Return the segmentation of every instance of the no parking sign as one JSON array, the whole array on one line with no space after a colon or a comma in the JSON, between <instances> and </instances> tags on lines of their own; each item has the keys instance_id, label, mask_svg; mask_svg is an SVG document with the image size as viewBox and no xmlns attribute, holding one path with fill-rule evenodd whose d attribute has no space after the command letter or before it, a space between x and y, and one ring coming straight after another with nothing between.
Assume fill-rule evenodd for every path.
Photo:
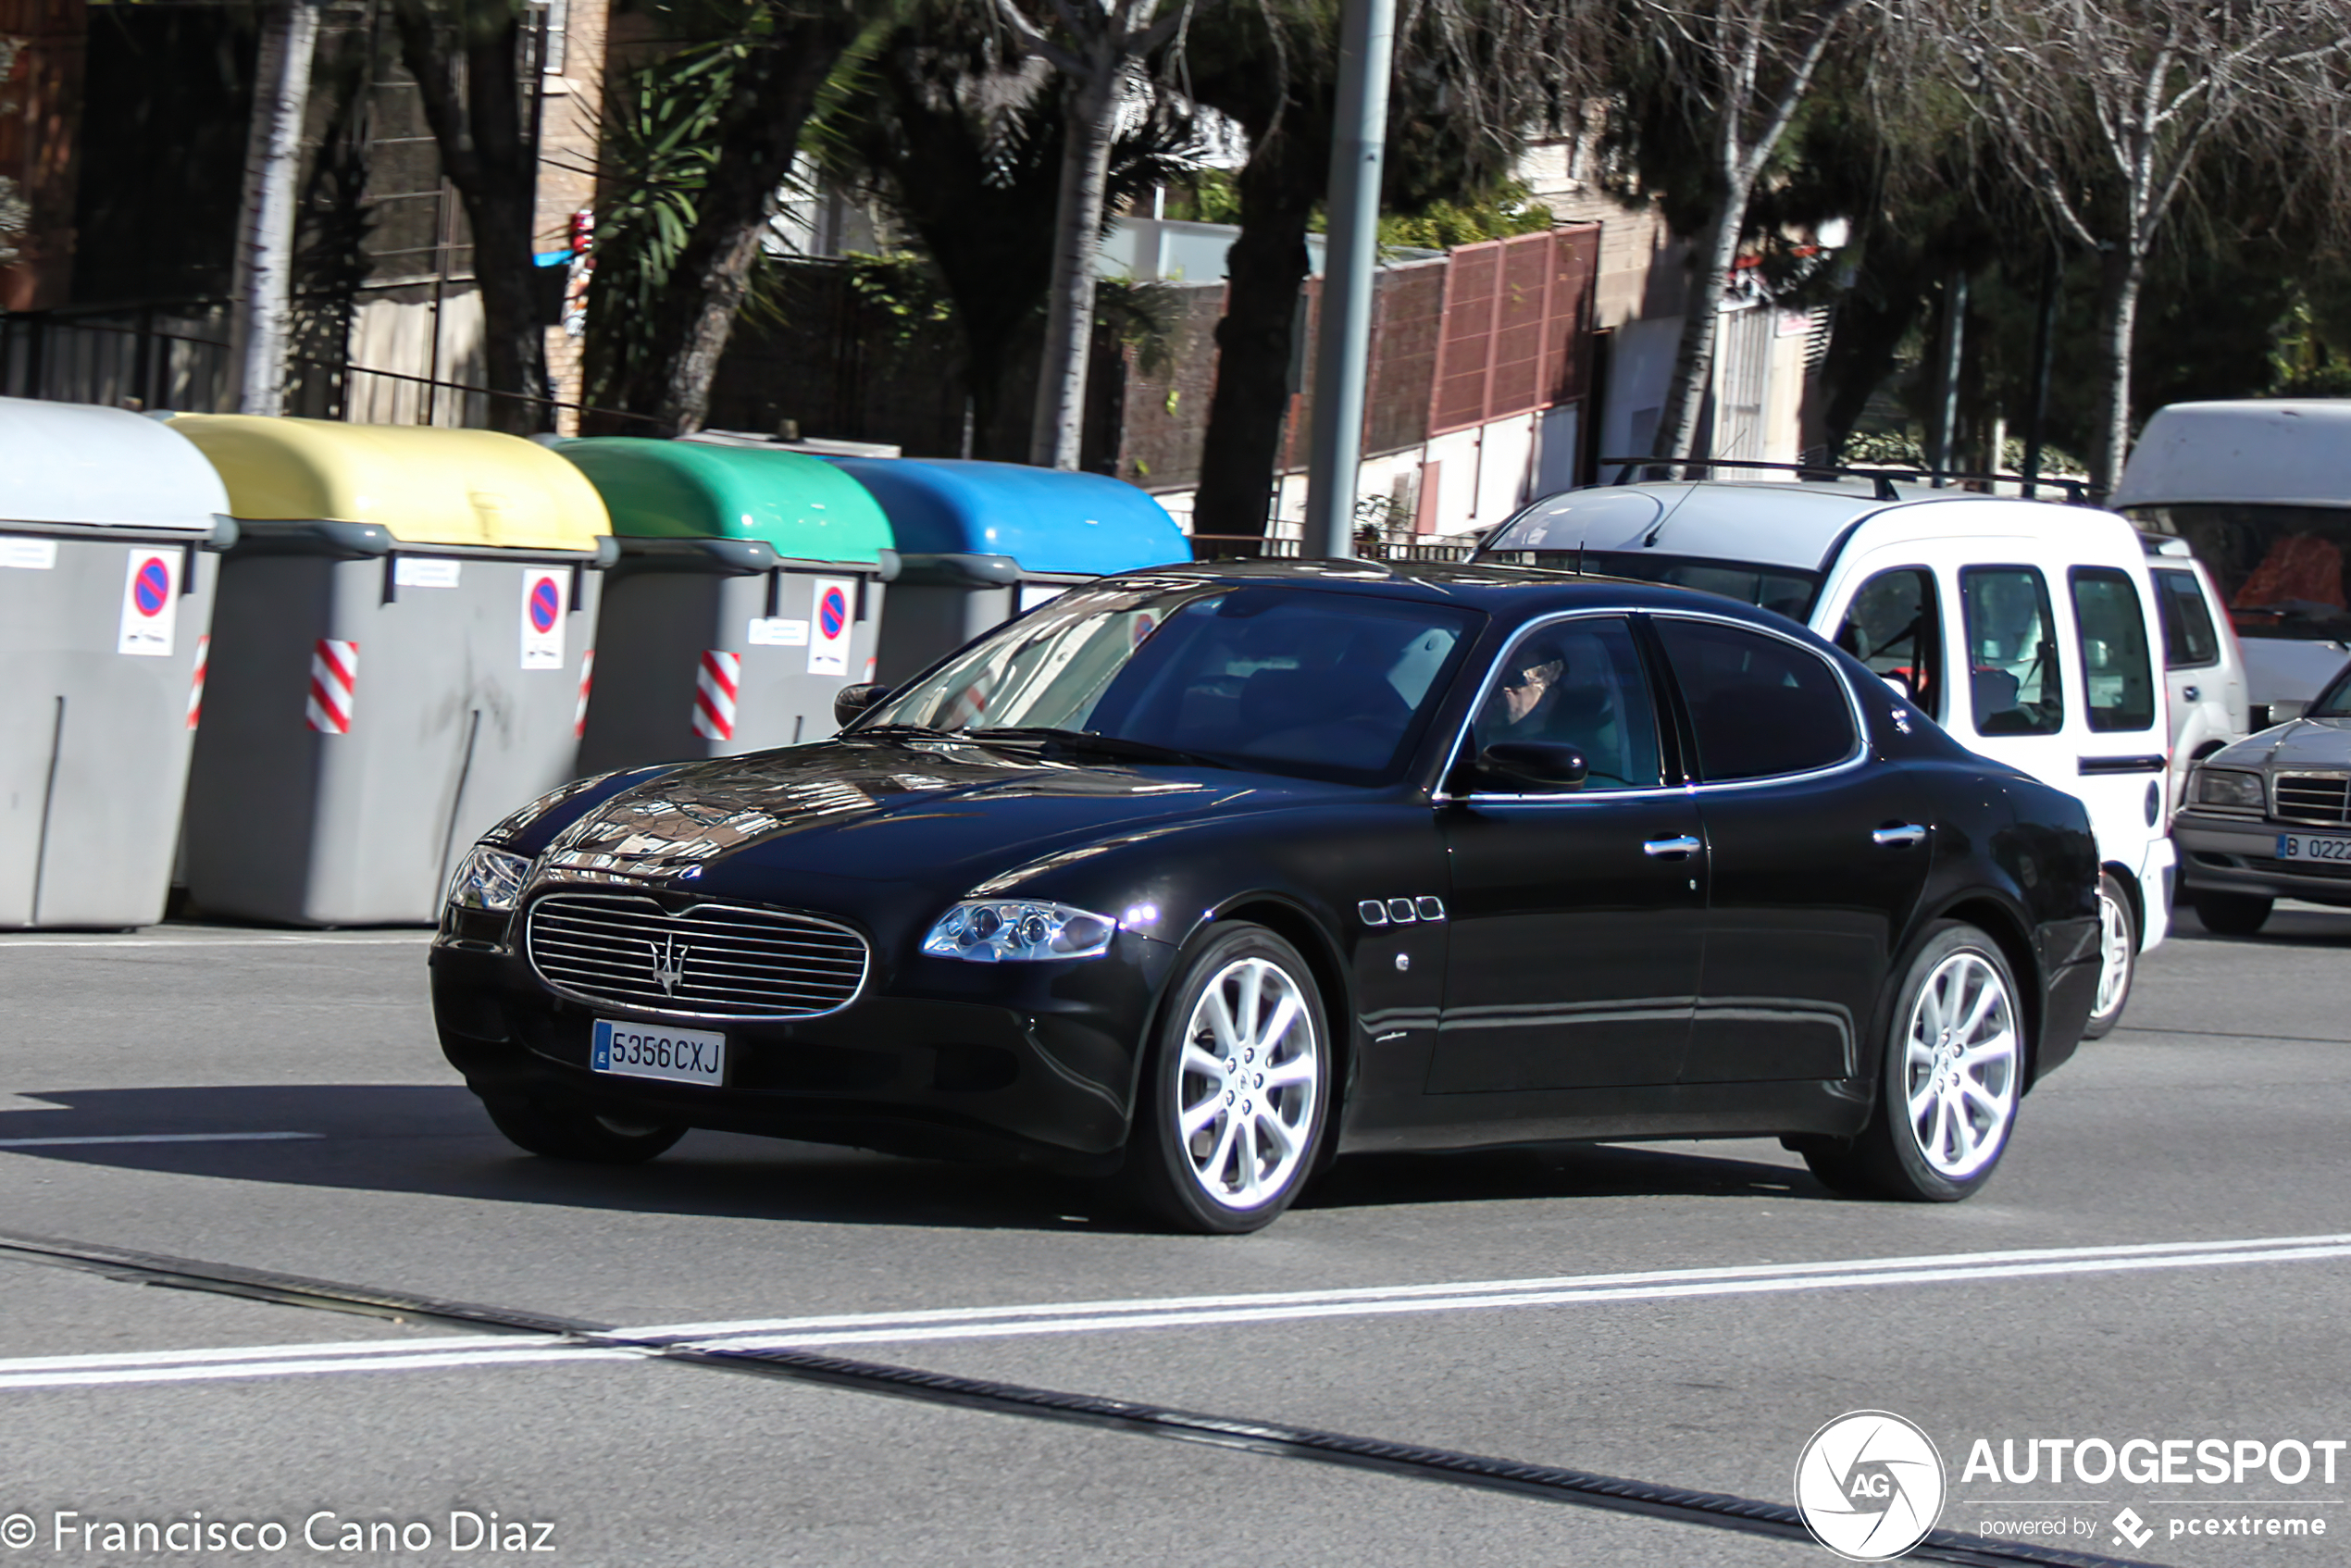
<instances>
[{"instance_id":1,"label":"no parking sign","mask_svg":"<svg viewBox=\"0 0 2351 1568\"><path fill-rule=\"evenodd\" d=\"M130 550L118 634L118 652L122 654L168 657L173 653L180 583L180 558L178 552L135 547Z\"/></svg>"},{"instance_id":2,"label":"no parking sign","mask_svg":"<svg viewBox=\"0 0 2351 1568\"><path fill-rule=\"evenodd\" d=\"M852 633L856 584L853 579L814 578L807 673L813 675L846 678Z\"/></svg>"},{"instance_id":3,"label":"no parking sign","mask_svg":"<svg viewBox=\"0 0 2351 1568\"><path fill-rule=\"evenodd\" d=\"M520 666L526 670L560 670L565 666L565 577L554 571L532 569L524 573L520 617Z\"/></svg>"}]
</instances>

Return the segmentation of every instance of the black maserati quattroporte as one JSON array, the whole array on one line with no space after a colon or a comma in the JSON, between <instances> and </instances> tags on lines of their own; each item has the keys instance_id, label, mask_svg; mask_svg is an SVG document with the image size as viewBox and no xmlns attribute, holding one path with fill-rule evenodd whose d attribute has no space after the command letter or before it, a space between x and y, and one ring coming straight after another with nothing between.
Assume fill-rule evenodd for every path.
<instances>
[{"instance_id":1,"label":"black maserati quattroporte","mask_svg":"<svg viewBox=\"0 0 2351 1568\"><path fill-rule=\"evenodd\" d=\"M2025 1091L2074 1052L2098 977L2097 858L2084 808L2071 797L1967 752L1860 665L1785 618L1698 591L1507 567L1260 563L1159 568L1076 589L975 642L900 690L845 689L842 735L816 744L583 780L521 811L475 847L455 877L430 964L442 1048L513 1141L544 1156L617 1163L649 1158L700 1126L930 1154L1022 1159L1126 1181L1173 1225L1231 1233L1266 1225L1338 1153L1520 1142L1777 1134L1835 1188L1914 1200L1962 1199L1992 1174Z\"/></svg>"}]
</instances>

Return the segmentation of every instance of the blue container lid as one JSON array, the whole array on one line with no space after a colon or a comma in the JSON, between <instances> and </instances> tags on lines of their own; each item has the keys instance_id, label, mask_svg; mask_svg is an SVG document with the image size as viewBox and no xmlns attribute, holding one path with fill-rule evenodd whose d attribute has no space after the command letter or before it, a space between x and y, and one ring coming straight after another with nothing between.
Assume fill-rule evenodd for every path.
<instances>
[{"instance_id":1,"label":"blue container lid","mask_svg":"<svg viewBox=\"0 0 2351 1568\"><path fill-rule=\"evenodd\" d=\"M897 551L908 554L969 554L1010 556L1026 571L1100 576L1191 559L1190 544L1163 508L1140 489L1107 476L982 460L829 458L873 494L889 519Z\"/></svg>"}]
</instances>

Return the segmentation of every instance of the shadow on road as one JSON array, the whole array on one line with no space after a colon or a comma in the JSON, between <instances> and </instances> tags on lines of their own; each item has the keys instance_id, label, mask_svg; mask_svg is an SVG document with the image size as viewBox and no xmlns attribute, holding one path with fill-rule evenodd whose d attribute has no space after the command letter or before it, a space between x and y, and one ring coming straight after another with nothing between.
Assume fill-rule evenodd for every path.
<instances>
[{"instance_id":1,"label":"shadow on road","mask_svg":"<svg viewBox=\"0 0 2351 1568\"><path fill-rule=\"evenodd\" d=\"M616 1168L562 1164L521 1154L492 1129L471 1093L462 1087L309 1085L19 1091L51 1108L0 1111L0 1153L120 1169L324 1188L654 1213L909 1226L1067 1231L1075 1222L1094 1229L1149 1231L1157 1227L1113 1200L1108 1188L1034 1170L929 1162L799 1143L699 1132L649 1165ZM1426 1154L1359 1155L1340 1163L1300 1200L1301 1210L1582 1196L1826 1197L1802 1168L1627 1147L1577 1146ZM24 1144L18 1140L304 1133L304 1139Z\"/></svg>"},{"instance_id":2,"label":"shadow on road","mask_svg":"<svg viewBox=\"0 0 2351 1568\"><path fill-rule=\"evenodd\" d=\"M2197 918L2192 905L2183 899L2173 909L2171 933L2175 938L2200 943L2243 946L2274 945L2294 947L2351 949L2351 912L2289 903L2278 905L2258 933L2251 936L2229 936L2208 931Z\"/></svg>"}]
</instances>

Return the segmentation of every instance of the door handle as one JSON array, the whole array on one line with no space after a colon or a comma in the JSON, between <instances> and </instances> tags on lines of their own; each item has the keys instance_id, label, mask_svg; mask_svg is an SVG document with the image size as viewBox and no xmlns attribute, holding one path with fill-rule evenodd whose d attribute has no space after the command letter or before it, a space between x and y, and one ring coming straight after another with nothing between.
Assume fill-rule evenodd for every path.
<instances>
[{"instance_id":1,"label":"door handle","mask_svg":"<svg viewBox=\"0 0 2351 1568\"><path fill-rule=\"evenodd\" d=\"M2200 700L2200 689L2195 685L2189 685L2183 688L2182 693L2183 700L2193 703Z\"/></svg>"},{"instance_id":2,"label":"door handle","mask_svg":"<svg viewBox=\"0 0 2351 1568\"><path fill-rule=\"evenodd\" d=\"M1872 842L1878 846L1888 848L1913 848L1926 840L1928 830L1922 826L1907 824L1879 828L1872 832Z\"/></svg>"},{"instance_id":3,"label":"door handle","mask_svg":"<svg viewBox=\"0 0 2351 1568\"><path fill-rule=\"evenodd\" d=\"M1676 859L1684 858L1702 849L1702 840L1695 836L1685 835L1673 838L1649 840L1643 844L1644 853L1651 857Z\"/></svg>"}]
</instances>

